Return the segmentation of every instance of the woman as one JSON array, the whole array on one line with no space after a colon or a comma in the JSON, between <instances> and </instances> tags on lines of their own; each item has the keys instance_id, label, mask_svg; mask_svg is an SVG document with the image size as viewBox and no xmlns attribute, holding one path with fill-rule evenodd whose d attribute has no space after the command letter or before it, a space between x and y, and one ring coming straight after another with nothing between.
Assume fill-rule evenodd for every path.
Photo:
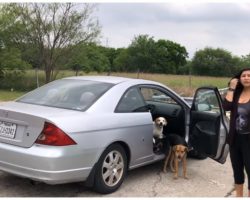
<instances>
[{"instance_id":1,"label":"woman","mask_svg":"<svg viewBox=\"0 0 250 200\"><path fill-rule=\"evenodd\" d=\"M230 121L230 125L228 141L230 148L230 155L233 171L235 184L236 196L241 198L243 195L243 186L245 178L244 175L244 169L246 170L248 179L248 195L250 198L250 67L242 70L234 77L230 80L229 84L229 88L225 97L224 104L224 109L231 112Z\"/></svg>"}]
</instances>

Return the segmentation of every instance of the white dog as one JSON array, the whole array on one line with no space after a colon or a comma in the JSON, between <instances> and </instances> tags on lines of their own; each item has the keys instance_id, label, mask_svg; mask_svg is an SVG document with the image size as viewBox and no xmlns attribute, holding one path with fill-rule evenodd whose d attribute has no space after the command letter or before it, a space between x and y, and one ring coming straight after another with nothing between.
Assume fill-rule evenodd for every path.
<instances>
[{"instance_id":1,"label":"white dog","mask_svg":"<svg viewBox=\"0 0 250 200\"><path fill-rule=\"evenodd\" d=\"M163 127L167 125L167 120L163 117L159 117L155 119L154 122L153 137L157 139L162 139L164 135L163 134Z\"/></svg>"}]
</instances>

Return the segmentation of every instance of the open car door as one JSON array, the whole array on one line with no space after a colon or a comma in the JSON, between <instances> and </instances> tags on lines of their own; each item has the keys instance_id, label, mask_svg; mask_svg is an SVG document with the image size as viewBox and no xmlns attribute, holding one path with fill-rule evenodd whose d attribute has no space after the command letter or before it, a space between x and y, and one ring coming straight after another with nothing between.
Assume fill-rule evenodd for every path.
<instances>
[{"instance_id":1,"label":"open car door","mask_svg":"<svg viewBox=\"0 0 250 200\"><path fill-rule=\"evenodd\" d=\"M197 151L199 154L207 156L223 164L226 160L229 151L229 147L226 143L226 139L228 134L229 126L228 120L222 106L222 102L220 94L217 88L207 87L202 87L197 89L193 102L190 113L190 143L196 152Z\"/></svg>"}]
</instances>

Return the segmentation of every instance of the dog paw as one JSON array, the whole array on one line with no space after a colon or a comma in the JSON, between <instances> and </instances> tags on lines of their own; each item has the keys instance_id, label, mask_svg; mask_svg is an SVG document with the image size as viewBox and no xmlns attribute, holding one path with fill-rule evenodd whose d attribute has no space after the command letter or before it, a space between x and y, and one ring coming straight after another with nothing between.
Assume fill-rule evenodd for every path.
<instances>
[{"instance_id":1,"label":"dog paw","mask_svg":"<svg viewBox=\"0 0 250 200\"><path fill-rule=\"evenodd\" d=\"M188 180L189 178L190 177L184 176L184 179Z\"/></svg>"},{"instance_id":2,"label":"dog paw","mask_svg":"<svg viewBox=\"0 0 250 200\"><path fill-rule=\"evenodd\" d=\"M176 180L178 179L178 176L174 176L173 179Z\"/></svg>"},{"instance_id":3,"label":"dog paw","mask_svg":"<svg viewBox=\"0 0 250 200\"><path fill-rule=\"evenodd\" d=\"M167 172L166 168L164 171L163 169L163 173L167 173Z\"/></svg>"}]
</instances>

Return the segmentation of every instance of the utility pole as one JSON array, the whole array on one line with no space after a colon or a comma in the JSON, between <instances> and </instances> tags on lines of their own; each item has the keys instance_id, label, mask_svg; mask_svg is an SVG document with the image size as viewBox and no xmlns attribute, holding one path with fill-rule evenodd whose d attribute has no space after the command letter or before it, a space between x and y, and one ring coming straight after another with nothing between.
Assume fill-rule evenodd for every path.
<instances>
[{"instance_id":1,"label":"utility pole","mask_svg":"<svg viewBox=\"0 0 250 200\"><path fill-rule=\"evenodd\" d=\"M111 65L108 69L107 75L110 76L111 72ZM106 48L108 48L109 43L108 45L109 42L107 37L106 40Z\"/></svg>"}]
</instances>

